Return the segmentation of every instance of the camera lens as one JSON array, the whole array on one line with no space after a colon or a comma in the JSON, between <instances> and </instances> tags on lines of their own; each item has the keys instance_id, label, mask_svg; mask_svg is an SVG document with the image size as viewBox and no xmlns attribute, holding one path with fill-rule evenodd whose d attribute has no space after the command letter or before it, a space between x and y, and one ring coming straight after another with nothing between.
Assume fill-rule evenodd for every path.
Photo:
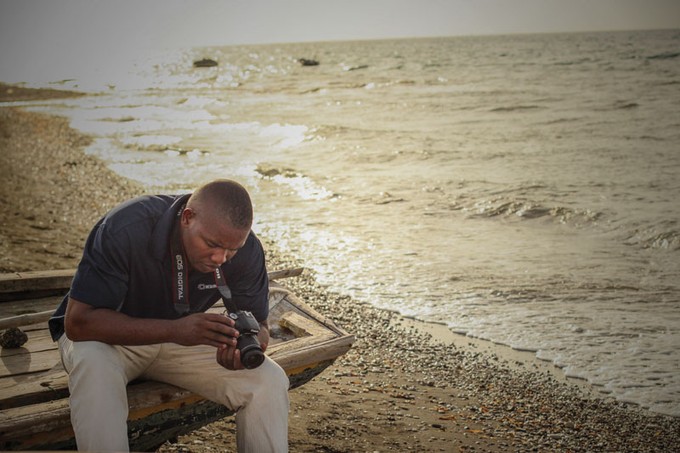
<instances>
[{"instance_id":1,"label":"camera lens","mask_svg":"<svg viewBox=\"0 0 680 453\"><path fill-rule=\"evenodd\" d=\"M240 351L241 361L245 368L252 369L259 367L263 362L265 358L262 350L256 337L249 335L245 335L238 338L238 348Z\"/></svg>"}]
</instances>

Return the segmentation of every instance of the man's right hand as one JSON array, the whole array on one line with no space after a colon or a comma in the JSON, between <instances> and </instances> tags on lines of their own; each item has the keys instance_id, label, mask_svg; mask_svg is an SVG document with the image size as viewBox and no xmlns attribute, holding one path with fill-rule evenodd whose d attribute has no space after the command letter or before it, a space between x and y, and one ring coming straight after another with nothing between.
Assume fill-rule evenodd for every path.
<instances>
[{"instance_id":1,"label":"man's right hand","mask_svg":"<svg viewBox=\"0 0 680 453\"><path fill-rule=\"evenodd\" d=\"M233 326L235 322L230 317L215 313L194 313L173 321L175 329L174 335L176 338L173 342L186 346L203 345L210 345L218 348L228 346L235 347L237 342L238 332Z\"/></svg>"}]
</instances>

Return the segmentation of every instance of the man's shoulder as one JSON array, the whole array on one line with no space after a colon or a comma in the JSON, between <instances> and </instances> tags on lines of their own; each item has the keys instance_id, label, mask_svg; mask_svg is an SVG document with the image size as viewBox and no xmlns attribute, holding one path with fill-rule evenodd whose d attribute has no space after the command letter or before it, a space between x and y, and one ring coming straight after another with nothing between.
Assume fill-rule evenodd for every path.
<instances>
[{"instance_id":1,"label":"man's shoulder","mask_svg":"<svg viewBox=\"0 0 680 453\"><path fill-rule=\"evenodd\" d=\"M180 195L144 195L126 201L120 204L107 213L104 220L110 230L113 232L132 227L139 224L153 224L165 214L172 206L176 202L183 197Z\"/></svg>"},{"instance_id":2,"label":"man's shoulder","mask_svg":"<svg viewBox=\"0 0 680 453\"><path fill-rule=\"evenodd\" d=\"M120 212L124 212L128 214L132 212L143 214L150 214L152 215L157 212L163 212L175 202L182 195L143 195L130 199L120 204L112 209L109 214L111 215L115 215Z\"/></svg>"}]
</instances>

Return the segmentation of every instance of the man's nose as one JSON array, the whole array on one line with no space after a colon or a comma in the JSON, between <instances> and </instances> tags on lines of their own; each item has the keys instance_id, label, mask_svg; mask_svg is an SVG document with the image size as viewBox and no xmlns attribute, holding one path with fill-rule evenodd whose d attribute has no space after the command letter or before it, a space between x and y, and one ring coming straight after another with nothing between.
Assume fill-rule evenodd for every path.
<instances>
[{"instance_id":1,"label":"man's nose","mask_svg":"<svg viewBox=\"0 0 680 453\"><path fill-rule=\"evenodd\" d=\"M224 249L218 249L213 254L211 258L214 263L218 265L220 265L232 258L235 253L233 251Z\"/></svg>"}]
</instances>

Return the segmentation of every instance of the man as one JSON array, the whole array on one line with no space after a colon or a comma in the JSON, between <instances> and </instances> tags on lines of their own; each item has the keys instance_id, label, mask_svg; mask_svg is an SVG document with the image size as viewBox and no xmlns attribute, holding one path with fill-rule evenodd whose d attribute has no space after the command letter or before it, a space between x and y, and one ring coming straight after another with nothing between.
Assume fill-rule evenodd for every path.
<instances>
[{"instance_id":1,"label":"man","mask_svg":"<svg viewBox=\"0 0 680 453\"><path fill-rule=\"evenodd\" d=\"M268 315L268 281L262 245L252 232L252 205L247 191L235 181L217 180L202 186L191 195L175 196L144 196L124 203L106 214L96 225L89 236L69 293L50 321L51 336L58 342L63 363L69 375L71 418L79 450L92 451L128 451L126 383L140 377L169 383L184 388L236 410L238 451L287 451L288 380L283 369L267 357L262 365L253 369L244 369L236 343L239 333L230 317L204 311L221 298L216 280L218 267L238 309L251 312L260 325L259 340L264 350L269 342Z\"/></svg>"}]
</instances>

